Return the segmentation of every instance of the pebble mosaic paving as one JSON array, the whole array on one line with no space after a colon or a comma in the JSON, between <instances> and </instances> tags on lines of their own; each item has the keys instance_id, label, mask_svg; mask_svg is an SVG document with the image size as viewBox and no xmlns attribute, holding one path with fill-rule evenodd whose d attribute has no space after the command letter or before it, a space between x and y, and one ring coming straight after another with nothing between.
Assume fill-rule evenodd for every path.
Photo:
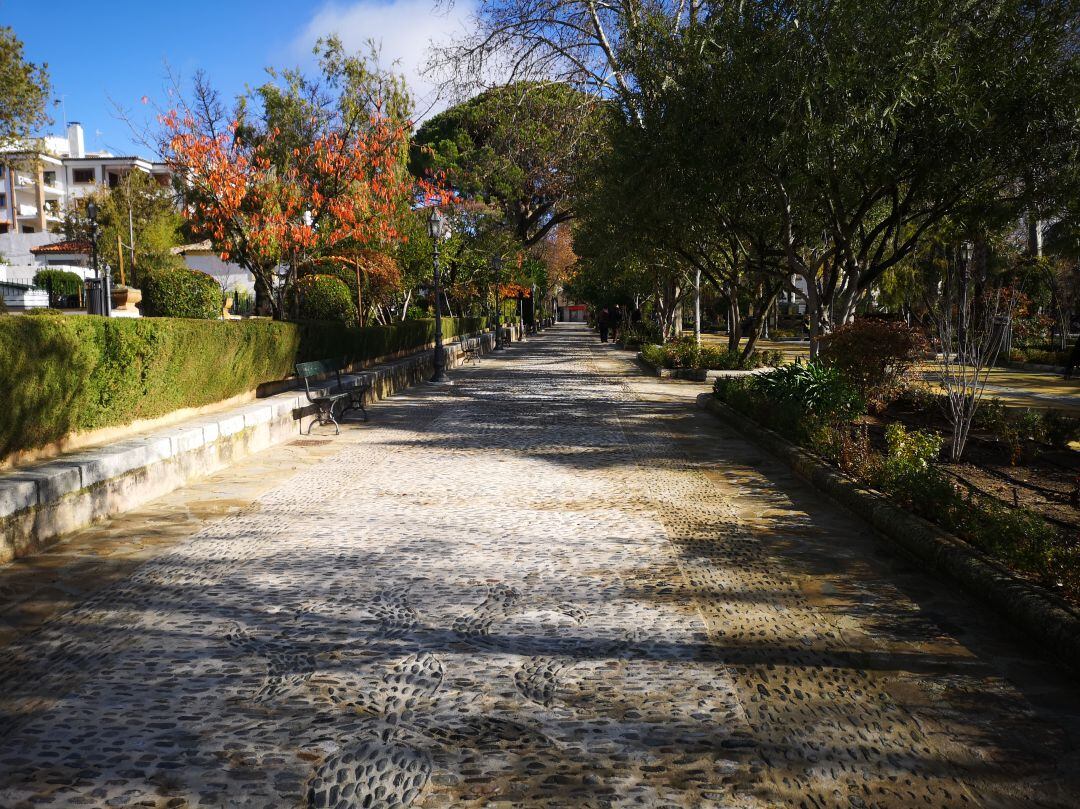
<instances>
[{"instance_id":1,"label":"pebble mosaic paving","mask_svg":"<svg viewBox=\"0 0 1080 809\"><path fill-rule=\"evenodd\" d=\"M636 380L630 364L579 327L560 327L464 372L451 389L419 387L378 405L361 438L288 475L246 507L222 517L9 644L0 663L0 806L323 807L1074 807L1080 804L1076 739L1078 708L1051 670L1003 637L968 603L881 550L864 526L801 489L777 464L691 409L685 388Z\"/></svg>"}]
</instances>

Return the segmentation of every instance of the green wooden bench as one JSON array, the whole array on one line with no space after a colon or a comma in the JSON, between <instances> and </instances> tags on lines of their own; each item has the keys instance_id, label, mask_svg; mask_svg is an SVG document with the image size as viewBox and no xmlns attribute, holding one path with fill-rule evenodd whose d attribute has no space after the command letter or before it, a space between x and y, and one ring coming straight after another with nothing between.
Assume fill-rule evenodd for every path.
<instances>
[{"instance_id":1,"label":"green wooden bench","mask_svg":"<svg viewBox=\"0 0 1080 809\"><path fill-rule=\"evenodd\" d=\"M295 365L297 376L303 380L308 401L316 407L316 414L306 430L308 435L315 424L335 426L335 434L340 434L338 419L351 410L359 410L363 415L363 421L369 421L364 402L364 394L371 386L370 380L366 378L362 379L361 384L347 387L342 383L341 372L347 365L343 359L328 359L299 363ZM331 374L335 383L326 388L318 388L318 381L313 388L312 382L321 378L330 383ZM335 419L334 410L338 403L347 400L348 402Z\"/></svg>"},{"instance_id":2,"label":"green wooden bench","mask_svg":"<svg viewBox=\"0 0 1080 809\"><path fill-rule=\"evenodd\" d=\"M481 352L480 354L481 345L478 337L463 336L459 337L462 355L462 363L471 361L475 363L480 363Z\"/></svg>"}]
</instances>

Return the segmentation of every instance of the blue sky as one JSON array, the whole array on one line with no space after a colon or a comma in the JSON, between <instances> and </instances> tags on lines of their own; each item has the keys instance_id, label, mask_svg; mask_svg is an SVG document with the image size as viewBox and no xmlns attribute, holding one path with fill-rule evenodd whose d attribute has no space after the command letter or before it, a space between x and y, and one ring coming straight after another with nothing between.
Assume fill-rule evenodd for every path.
<instances>
[{"instance_id":1,"label":"blue sky","mask_svg":"<svg viewBox=\"0 0 1080 809\"><path fill-rule=\"evenodd\" d=\"M188 0L182 3L153 0L98 0L94 2L63 0L0 0L0 25L13 27L31 61L48 63L54 94L63 103L52 108L53 132L62 133L64 119L83 123L87 149L150 156L125 123L117 119L111 98L144 121L153 121L153 105L168 108L166 64L184 80L201 68L209 74L214 85L228 98L265 79L264 67L309 64L310 47L319 35L336 31L348 47L362 49L369 38L381 43L385 63L397 63L425 107L434 102L429 84L420 74L429 43L464 29L471 2L458 3L447 13L434 13L434 0L375 0L315 2L300 0ZM153 104L140 103L145 95Z\"/></svg>"}]
</instances>

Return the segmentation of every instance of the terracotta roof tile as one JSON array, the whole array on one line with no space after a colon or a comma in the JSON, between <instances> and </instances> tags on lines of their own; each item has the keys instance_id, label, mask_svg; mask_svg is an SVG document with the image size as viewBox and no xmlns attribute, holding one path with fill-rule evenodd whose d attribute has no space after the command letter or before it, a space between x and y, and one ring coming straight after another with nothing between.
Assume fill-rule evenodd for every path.
<instances>
[{"instance_id":1,"label":"terracotta roof tile","mask_svg":"<svg viewBox=\"0 0 1080 809\"><path fill-rule=\"evenodd\" d=\"M81 240L66 240L37 247L30 250L31 254L69 254L73 253L88 254L91 252L92 246L89 241Z\"/></svg>"}]
</instances>

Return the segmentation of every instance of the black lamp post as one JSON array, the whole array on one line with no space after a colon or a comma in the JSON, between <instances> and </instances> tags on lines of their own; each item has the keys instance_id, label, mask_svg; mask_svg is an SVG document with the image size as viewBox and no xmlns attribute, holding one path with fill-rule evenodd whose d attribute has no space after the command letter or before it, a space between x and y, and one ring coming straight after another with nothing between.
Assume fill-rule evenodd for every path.
<instances>
[{"instance_id":1,"label":"black lamp post","mask_svg":"<svg viewBox=\"0 0 1080 809\"><path fill-rule=\"evenodd\" d=\"M445 356L443 344L441 310L441 282L439 260L439 249L440 243L449 233L449 226L447 220L436 207L432 206L428 218L428 231L433 240L434 252L435 339L435 345L433 361L434 373L429 382L433 383L446 384L450 382L445 372Z\"/></svg>"},{"instance_id":2,"label":"black lamp post","mask_svg":"<svg viewBox=\"0 0 1080 809\"><path fill-rule=\"evenodd\" d=\"M520 338L521 342L527 342L525 325L523 301L524 299L523 292L519 290L517 296L517 304L520 333Z\"/></svg>"},{"instance_id":3,"label":"black lamp post","mask_svg":"<svg viewBox=\"0 0 1080 809\"><path fill-rule=\"evenodd\" d=\"M499 291L503 259L501 255L496 255L491 258L491 263L494 273L495 282L494 287L495 331L493 350L503 350L501 338L501 317L500 296Z\"/></svg>"},{"instance_id":4,"label":"black lamp post","mask_svg":"<svg viewBox=\"0 0 1080 809\"><path fill-rule=\"evenodd\" d=\"M102 278L99 267L98 248L99 227L98 222L98 207L95 201L91 199L87 205L87 214L92 251L91 256L91 265L94 271L97 282L96 287L93 292L97 300L97 313L108 317L111 302L106 281Z\"/></svg>"}]
</instances>

